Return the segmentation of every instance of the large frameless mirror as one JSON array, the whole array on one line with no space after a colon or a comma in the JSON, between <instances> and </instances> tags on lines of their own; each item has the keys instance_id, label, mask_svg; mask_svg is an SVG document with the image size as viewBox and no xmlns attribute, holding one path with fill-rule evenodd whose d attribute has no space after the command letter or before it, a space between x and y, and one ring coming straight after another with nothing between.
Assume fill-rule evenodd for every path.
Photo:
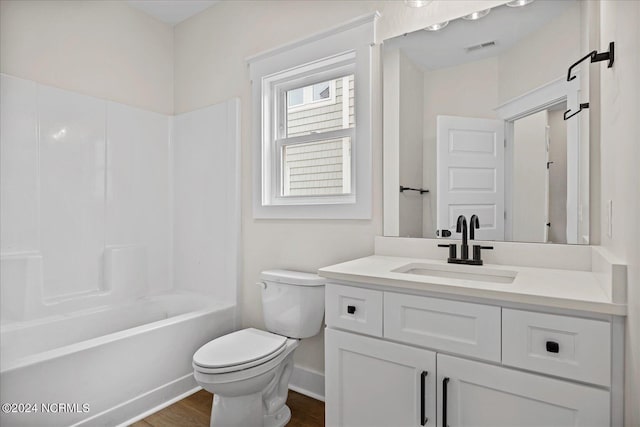
<instances>
[{"instance_id":1,"label":"large frameless mirror","mask_svg":"<svg viewBox=\"0 0 640 427\"><path fill-rule=\"evenodd\" d=\"M485 240L560 243L589 243L589 115L587 109L565 121L565 110L575 110L588 98L588 64L575 71L577 78L567 82L567 68L587 51L590 37L588 2L576 0L554 1L536 0L514 2L387 40L383 44L384 178L384 235L389 236L414 237L454 237L458 215L479 216L480 226L475 238Z\"/></svg>"}]
</instances>

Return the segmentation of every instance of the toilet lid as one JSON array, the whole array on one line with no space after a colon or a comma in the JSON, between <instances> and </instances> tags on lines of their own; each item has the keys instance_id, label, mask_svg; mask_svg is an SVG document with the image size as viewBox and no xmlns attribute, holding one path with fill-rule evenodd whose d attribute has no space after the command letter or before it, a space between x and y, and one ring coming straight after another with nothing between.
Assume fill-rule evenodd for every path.
<instances>
[{"instance_id":1,"label":"toilet lid","mask_svg":"<svg viewBox=\"0 0 640 427\"><path fill-rule=\"evenodd\" d=\"M242 365L246 368L255 364L250 362L259 362L269 360L277 355L283 350L287 340L286 337L252 328L248 328L228 334L213 340L203 346L194 354L193 359L194 364L207 368L222 368Z\"/></svg>"}]
</instances>

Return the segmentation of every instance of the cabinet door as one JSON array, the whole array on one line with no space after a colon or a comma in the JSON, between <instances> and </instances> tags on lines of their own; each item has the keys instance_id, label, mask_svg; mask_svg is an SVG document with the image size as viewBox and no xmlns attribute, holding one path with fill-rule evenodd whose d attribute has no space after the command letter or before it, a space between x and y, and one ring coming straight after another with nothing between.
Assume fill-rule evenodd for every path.
<instances>
[{"instance_id":1,"label":"cabinet door","mask_svg":"<svg viewBox=\"0 0 640 427\"><path fill-rule=\"evenodd\" d=\"M610 425L609 400L609 393L605 390L514 370L439 354L437 358L438 370L438 426L485 426L490 427L507 426L511 427L526 426L577 426L581 427Z\"/></svg>"},{"instance_id":2,"label":"cabinet door","mask_svg":"<svg viewBox=\"0 0 640 427\"><path fill-rule=\"evenodd\" d=\"M350 333L326 328L325 333L325 366L326 426L367 426L367 427L435 426L435 403L436 399L435 364L435 353L425 350Z\"/></svg>"}]
</instances>

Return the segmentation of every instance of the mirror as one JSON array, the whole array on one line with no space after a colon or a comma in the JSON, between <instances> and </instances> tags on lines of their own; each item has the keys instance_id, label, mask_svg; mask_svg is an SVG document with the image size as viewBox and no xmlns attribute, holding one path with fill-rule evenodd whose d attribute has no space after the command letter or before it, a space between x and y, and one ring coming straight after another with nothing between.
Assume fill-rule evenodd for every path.
<instances>
[{"instance_id":1,"label":"mirror","mask_svg":"<svg viewBox=\"0 0 640 427\"><path fill-rule=\"evenodd\" d=\"M566 120L563 116L566 110L577 111L580 103L588 102L588 64L575 71L576 79L567 82L567 68L586 53L589 39L587 2L577 0L555 1L538 0L530 2L514 2L387 40L383 42L384 186L384 235L406 237L460 237L455 231L457 216L477 214L481 222L476 239L554 243L589 244L589 109Z\"/></svg>"}]
</instances>

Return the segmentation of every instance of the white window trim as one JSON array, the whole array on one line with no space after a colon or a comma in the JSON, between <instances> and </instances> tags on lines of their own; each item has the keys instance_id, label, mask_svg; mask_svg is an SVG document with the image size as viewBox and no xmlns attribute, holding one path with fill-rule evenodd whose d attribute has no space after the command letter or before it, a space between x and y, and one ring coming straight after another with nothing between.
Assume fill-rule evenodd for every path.
<instances>
[{"instance_id":1,"label":"white window trim","mask_svg":"<svg viewBox=\"0 0 640 427\"><path fill-rule=\"evenodd\" d=\"M253 143L253 213L255 218L359 219L370 219L372 214L372 54L375 34L375 21L380 16L377 12L354 20L344 25L248 59L252 83ZM338 74L336 78L351 74L355 75L355 109L357 129L352 131L351 143L350 186L354 191L346 201L344 195L313 196L304 198L304 204L300 204L301 197L279 197L279 204L273 204L277 182L263 182L263 171L269 172L277 145L270 139L279 124L270 121L274 116L269 109L275 108L272 96L264 96L263 87L274 87L276 82L268 80L277 75L281 81L286 76L304 76L305 64L309 65L309 74L317 75L318 70L311 65L328 58L336 58L336 65L349 65L344 63L344 54L355 54L354 72ZM344 132L350 129L321 133L323 134L296 137L302 141L306 138L328 139L332 132Z\"/></svg>"}]
</instances>

